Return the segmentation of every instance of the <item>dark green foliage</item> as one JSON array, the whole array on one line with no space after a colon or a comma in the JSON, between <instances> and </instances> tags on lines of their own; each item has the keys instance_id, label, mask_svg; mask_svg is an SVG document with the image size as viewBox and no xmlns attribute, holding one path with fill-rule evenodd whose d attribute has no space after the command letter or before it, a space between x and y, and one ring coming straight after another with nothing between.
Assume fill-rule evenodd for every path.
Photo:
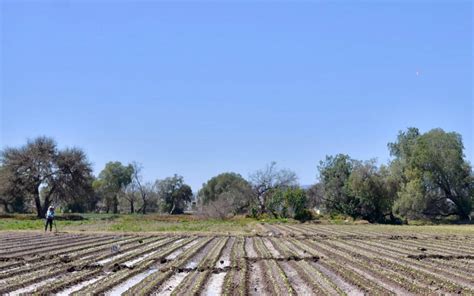
<instances>
[{"instance_id":1,"label":"dark green foliage","mask_svg":"<svg viewBox=\"0 0 474 296\"><path fill-rule=\"evenodd\" d=\"M339 154L334 157L328 155L325 162L321 162L319 168L320 172L321 184L324 192L323 197L323 204L326 210L331 213L338 213L350 216L353 218L360 218L365 219L371 222L386 222L386 216L391 215L391 209L394 199L395 192L392 187L393 185L385 167L379 169L376 165L374 160L362 162L351 159L346 155Z\"/></svg>"},{"instance_id":2,"label":"dark green foliage","mask_svg":"<svg viewBox=\"0 0 474 296\"><path fill-rule=\"evenodd\" d=\"M163 180L159 180L155 183L158 190L158 196L162 203L162 211L171 214L181 214L183 213L187 203L191 202L193 194L190 186L184 183L183 177L175 174L173 177L169 177Z\"/></svg>"},{"instance_id":3,"label":"dark green foliage","mask_svg":"<svg viewBox=\"0 0 474 296\"><path fill-rule=\"evenodd\" d=\"M252 199L252 189L250 183L244 179L241 175L234 173L222 173L210 179L207 183L203 184L202 188L198 193L198 198L203 207L207 207L211 203L218 205L229 204L229 210L234 214L241 214L247 211ZM228 199L228 203L216 203L216 201L222 199Z\"/></svg>"},{"instance_id":4,"label":"dark green foliage","mask_svg":"<svg viewBox=\"0 0 474 296\"><path fill-rule=\"evenodd\" d=\"M51 202L65 202L82 198L86 199L93 194L91 185L92 177L92 169L84 152L76 148L59 150L53 139L45 137L39 137L19 148L6 148L1 153L2 177L0 181L0 194L7 205L6 208L10 207L14 210L20 210L23 202L33 201L35 206L38 217L43 218Z\"/></svg>"},{"instance_id":5,"label":"dark green foliage","mask_svg":"<svg viewBox=\"0 0 474 296\"><path fill-rule=\"evenodd\" d=\"M409 217L431 217L457 215L463 220L468 219L472 209L474 190L474 180L471 165L464 159L462 137L458 134L453 132L449 133L445 132L441 129L434 129L424 134L419 134L416 129L411 128L406 132L400 132L396 143L389 144L391 153L395 158L392 164L398 174L401 185L398 193L399 198L395 204L396 213Z\"/></svg>"},{"instance_id":6,"label":"dark green foliage","mask_svg":"<svg viewBox=\"0 0 474 296\"><path fill-rule=\"evenodd\" d=\"M383 175L383 169L379 169L376 165L374 160L370 161L364 162L356 162L348 180L347 186L349 194L354 198L356 205L356 216L369 221L370 222L385 222L386 216L390 214L394 199L394 192L390 190L389 183L388 185L389 179Z\"/></svg>"},{"instance_id":7,"label":"dark green foliage","mask_svg":"<svg viewBox=\"0 0 474 296\"><path fill-rule=\"evenodd\" d=\"M271 196L267 201L267 210L276 218L293 218L302 222L310 220L313 218L311 213L308 209L308 201L306 193L303 189L297 188L275 189Z\"/></svg>"},{"instance_id":8,"label":"dark green foliage","mask_svg":"<svg viewBox=\"0 0 474 296\"><path fill-rule=\"evenodd\" d=\"M99 175L98 179L94 181L93 185L96 190L103 198L105 202L105 206L107 214L112 208L113 213L118 213L118 205L119 203L118 198L119 194L123 191L126 186L132 182L133 166L129 164L130 165L124 166L121 162L115 161L117 162L108 162L104 168Z\"/></svg>"},{"instance_id":9,"label":"dark green foliage","mask_svg":"<svg viewBox=\"0 0 474 296\"><path fill-rule=\"evenodd\" d=\"M329 213L333 212L345 214L353 217L357 217L356 207L357 209L357 202L347 187L348 181L353 169L354 161L347 155L339 154L335 156L326 156L325 161L321 161L318 167L320 175L320 180L324 190L324 198L323 203L325 208Z\"/></svg>"}]
</instances>

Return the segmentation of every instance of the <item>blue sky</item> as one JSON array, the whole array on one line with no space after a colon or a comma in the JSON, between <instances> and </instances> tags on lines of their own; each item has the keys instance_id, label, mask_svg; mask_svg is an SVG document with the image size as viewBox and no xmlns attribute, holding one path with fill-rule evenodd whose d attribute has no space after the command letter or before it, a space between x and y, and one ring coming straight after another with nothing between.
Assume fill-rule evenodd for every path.
<instances>
[{"instance_id":1,"label":"blue sky","mask_svg":"<svg viewBox=\"0 0 474 296\"><path fill-rule=\"evenodd\" d=\"M60 147L77 146L85 150L97 174L108 161L137 161L143 164L145 178L149 181L179 173L196 190L209 178L223 171L235 171L245 176L272 161L297 173L302 184L313 184L316 179L318 162L328 154L347 153L357 159L377 158L381 164L390 159L386 143L394 141L399 130L414 126L424 132L437 127L463 135L467 159L473 161L473 109L472 2L443 2L421 1L247 2L73 1L5 1L1 3L1 147L20 145L39 135L54 136Z\"/></svg>"}]
</instances>

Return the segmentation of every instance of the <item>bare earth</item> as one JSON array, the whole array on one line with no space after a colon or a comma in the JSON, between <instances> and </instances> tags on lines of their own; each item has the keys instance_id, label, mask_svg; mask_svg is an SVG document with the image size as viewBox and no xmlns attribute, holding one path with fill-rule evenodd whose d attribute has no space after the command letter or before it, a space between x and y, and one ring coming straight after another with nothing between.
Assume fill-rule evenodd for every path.
<instances>
[{"instance_id":1,"label":"bare earth","mask_svg":"<svg viewBox=\"0 0 474 296\"><path fill-rule=\"evenodd\" d=\"M21 293L36 294L84 295L88 294L125 295L362 295L474 294L474 232L464 231L454 233L431 231L406 230L402 228L366 227L361 226L345 227L322 225L266 225L248 235L194 234L190 233L176 234L49 233L31 232L0 232L0 294L17 295Z\"/></svg>"}]
</instances>

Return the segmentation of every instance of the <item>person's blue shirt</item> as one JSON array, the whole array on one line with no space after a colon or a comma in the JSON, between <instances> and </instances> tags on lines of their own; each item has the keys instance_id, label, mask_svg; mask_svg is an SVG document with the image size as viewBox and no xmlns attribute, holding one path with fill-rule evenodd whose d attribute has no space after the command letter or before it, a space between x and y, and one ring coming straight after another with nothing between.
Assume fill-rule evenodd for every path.
<instances>
[{"instance_id":1,"label":"person's blue shirt","mask_svg":"<svg viewBox=\"0 0 474 296\"><path fill-rule=\"evenodd\" d=\"M55 210L48 210L46 216L47 219L53 219L55 214L54 211Z\"/></svg>"}]
</instances>

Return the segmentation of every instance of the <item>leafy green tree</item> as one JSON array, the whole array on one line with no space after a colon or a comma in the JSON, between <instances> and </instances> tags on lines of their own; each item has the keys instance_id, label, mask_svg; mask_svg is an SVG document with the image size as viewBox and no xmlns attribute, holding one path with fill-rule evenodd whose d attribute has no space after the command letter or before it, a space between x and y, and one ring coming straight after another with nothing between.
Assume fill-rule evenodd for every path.
<instances>
[{"instance_id":1,"label":"leafy green tree","mask_svg":"<svg viewBox=\"0 0 474 296\"><path fill-rule=\"evenodd\" d=\"M162 210L170 214L180 214L184 212L185 207L187 203L191 202L193 194L190 186L184 183L183 177L175 174L173 177L169 177L162 180L158 180L156 183L156 187L158 192L158 196L162 203Z\"/></svg>"},{"instance_id":2,"label":"leafy green tree","mask_svg":"<svg viewBox=\"0 0 474 296\"><path fill-rule=\"evenodd\" d=\"M464 159L462 137L456 132L446 132L441 129L434 129L424 134L419 134L416 129L411 128L406 132L400 132L397 142L389 144L390 151L395 158L391 165L397 167L401 177L401 188L398 194L400 199L395 203L395 210L400 214L412 217L429 217L457 215L462 219L469 219L472 209L474 190L474 180L471 165Z\"/></svg>"},{"instance_id":3,"label":"leafy green tree","mask_svg":"<svg viewBox=\"0 0 474 296\"><path fill-rule=\"evenodd\" d=\"M307 209L308 201L305 190L298 188L288 188L285 193L285 197L286 207L288 209L289 215L293 217L293 218L302 222L307 221L312 219L312 213Z\"/></svg>"},{"instance_id":4,"label":"leafy green tree","mask_svg":"<svg viewBox=\"0 0 474 296\"><path fill-rule=\"evenodd\" d=\"M306 193L303 189L295 187L275 189L273 193L269 199L268 198L267 209L274 217L279 218L286 218L290 217L303 222L312 219L312 215L308 208L308 201Z\"/></svg>"},{"instance_id":5,"label":"leafy green tree","mask_svg":"<svg viewBox=\"0 0 474 296\"><path fill-rule=\"evenodd\" d=\"M7 178L3 179L10 184L2 187L8 189L9 193L14 193L16 197L21 196L26 200L33 200L35 205L37 215L42 218L53 201L60 201L87 196L92 193L91 187L92 173L91 166L84 152L77 148L59 150L54 140L47 137L40 137L26 143L26 145L19 148L7 148L2 151L0 163Z\"/></svg>"},{"instance_id":6,"label":"leafy green tree","mask_svg":"<svg viewBox=\"0 0 474 296\"><path fill-rule=\"evenodd\" d=\"M340 213L348 215L355 218L357 215L358 200L354 197L347 186L349 178L353 169L355 161L347 155L339 154L335 156L326 156L325 161L321 161L318 167L320 180L324 191L323 203L326 210L331 213Z\"/></svg>"},{"instance_id":7,"label":"leafy green tree","mask_svg":"<svg viewBox=\"0 0 474 296\"><path fill-rule=\"evenodd\" d=\"M113 213L118 213L119 196L124 190L132 181L133 168L130 164L126 166L117 160L116 162L108 162L105 167L100 173L98 177L93 184L94 188L102 194L105 200L105 205L107 214L112 208Z\"/></svg>"},{"instance_id":8,"label":"leafy green tree","mask_svg":"<svg viewBox=\"0 0 474 296\"><path fill-rule=\"evenodd\" d=\"M247 181L239 174L230 172L231 173L222 173L212 178L206 182L198 193L198 198L204 207L211 203L223 198L228 199L233 214L240 214L247 210L252 198L252 189L250 183ZM227 203L220 203L223 204L227 204Z\"/></svg>"},{"instance_id":9,"label":"leafy green tree","mask_svg":"<svg viewBox=\"0 0 474 296\"><path fill-rule=\"evenodd\" d=\"M25 200L20 184L16 183L14 179L14 174L5 167L0 165L0 202L3 206L5 212L25 212L26 209L25 204Z\"/></svg>"},{"instance_id":10,"label":"leafy green tree","mask_svg":"<svg viewBox=\"0 0 474 296\"><path fill-rule=\"evenodd\" d=\"M386 179L379 170L374 159L366 162L355 162L353 169L347 181L347 188L350 195L353 196L356 201L357 207L355 212L357 216L367 220L370 222L386 222L386 216L390 214L393 203L393 192L391 192Z\"/></svg>"}]
</instances>

